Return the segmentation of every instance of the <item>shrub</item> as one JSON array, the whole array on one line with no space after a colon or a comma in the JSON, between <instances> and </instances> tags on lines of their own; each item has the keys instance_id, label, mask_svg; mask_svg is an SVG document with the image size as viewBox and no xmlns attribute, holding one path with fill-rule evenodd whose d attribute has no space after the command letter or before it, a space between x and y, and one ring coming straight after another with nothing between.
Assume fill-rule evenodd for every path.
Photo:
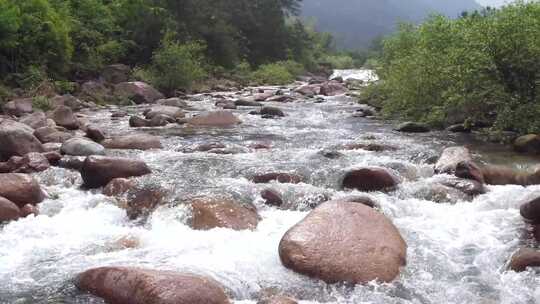
<instances>
[{"instance_id":1,"label":"shrub","mask_svg":"<svg viewBox=\"0 0 540 304\"><path fill-rule=\"evenodd\" d=\"M43 111L47 111L52 110L52 104L49 98L45 96L37 96L33 98L32 101L33 108L39 109Z\"/></svg>"},{"instance_id":2,"label":"shrub","mask_svg":"<svg viewBox=\"0 0 540 304\"><path fill-rule=\"evenodd\" d=\"M334 69L351 69L355 67L355 61L351 56L347 55L329 55L322 58L321 62L328 65Z\"/></svg>"},{"instance_id":3,"label":"shrub","mask_svg":"<svg viewBox=\"0 0 540 304\"><path fill-rule=\"evenodd\" d=\"M205 48L202 44L195 42L190 42L185 44L181 44L175 41L169 41L165 40L161 48L156 51L153 56L151 65L147 70L137 71L139 77L147 78L152 84L169 95L178 89L189 89L193 82L204 78L208 75L203 67L204 61L204 57L203 53Z\"/></svg>"},{"instance_id":4,"label":"shrub","mask_svg":"<svg viewBox=\"0 0 540 304\"><path fill-rule=\"evenodd\" d=\"M275 63L269 64L262 65L255 71L251 74L251 78L253 82L259 85L284 85L293 82L295 78L283 64Z\"/></svg>"}]
</instances>

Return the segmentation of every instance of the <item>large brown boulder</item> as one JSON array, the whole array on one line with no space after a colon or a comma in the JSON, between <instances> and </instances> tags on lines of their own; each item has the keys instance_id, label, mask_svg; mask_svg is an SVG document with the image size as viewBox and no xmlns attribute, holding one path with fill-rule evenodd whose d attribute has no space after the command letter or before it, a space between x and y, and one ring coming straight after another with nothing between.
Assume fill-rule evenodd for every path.
<instances>
[{"instance_id":1,"label":"large brown boulder","mask_svg":"<svg viewBox=\"0 0 540 304\"><path fill-rule=\"evenodd\" d=\"M73 135L67 132L60 131L53 127L47 126L48 127L37 128L33 134L43 143L62 143L72 138L74 136Z\"/></svg>"},{"instance_id":2,"label":"large brown boulder","mask_svg":"<svg viewBox=\"0 0 540 304\"><path fill-rule=\"evenodd\" d=\"M50 118L55 121L56 124L69 130L75 130L79 128L79 123L77 119L73 113L72 109L66 106L59 106L53 110L49 115Z\"/></svg>"},{"instance_id":3,"label":"large brown boulder","mask_svg":"<svg viewBox=\"0 0 540 304\"><path fill-rule=\"evenodd\" d=\"M61 147L61 152L64 154L74 156L105 155L105 148L101 145L89 139L80 137L74 137L64 142Z\"/></svg>"},{"instance_id":4,"label":"large brown boulder","mask_svg":"<svg viewBox=\"0 0 540 304\"><path fill-rule=\"evenodd\" d=\"M138 104L151 103L155 103L156 101L164 98L164 95L148 84L141 82L137 81L135 82L123 82L115 85L114 90L115 95L122 97L127 98Z\"/></svg>"},{"instance_id":5,"label":"large brown boulder","mask_svg":"<svg viewBox=\"0 0 540 304\"><path fill-rule=\"evenodd\" d=\"M29 153L22 157L16 156L11 157L8 161L7 164L10 169L8 172L2 172L5 173L30 173L41 172L47 170L50 166L50 162L46 155L39 153L33 152Z\"/></svg>"},{"instance_id":6,"label":"large brown boulder","mask_svg":"<svg viewBox=\"0 0 540 304\"><path fill-rule=\"evenodd\" d=\"M531 199L527 199L526 201L522 203L520 209L520 213L523 218L529 222L533 224L540 224L540 197L538 197Z\"/></svg>"},{"instance_id":7,"label":"large brown boulder","mask_svg":"<svg viewBox=\"0 0 540 304\"><path fill-rule=\"evenodd\" d=\"M100 143L106 148L111 149L128 149L139 150L160 149L163 147L161 143L160 138L156 136L145 134L135 134L133 135L119 136L104 140Z\"/></svg>"},{"instance_id":8,"label":"large brown boulder","mask_svg":"<svg viewBox=\"0 0 540 304\"><path fill-rule=\"evenodd\" d=\"M525 153L539 154L540 152L540 136L536 134L528 134L530 135L525 135L517 138L514 143L513 145L514 149L518 152Z\"/></svg>"},{"instance_id":9,"label":"large brown boulder","mask_svg":"<svg viewBox=\"0 0 540 304\"><path fill-rule=\"evenodd\" d=\"M348 90L344 85L336 81L330 81L323 84L320 89L320 94L322 95L329 96L333 96L345 94Z\"/></svg>"},{"instance_id":10,"label":"large brown boulder","mask_svg":"<svg viewBox=\"0 0 540 304\"><path fill-rule=\"evenodd\" d=\"M83 179L85 188L97 188L105 186L112 180L116 178L126 178L146 175L151 173L150 168L143 161L135 159L129 158L95 156L94 156L90 156L86 158L81 169L81 175Z\"/></svg>"},{"instance_id":11,"label":"large brown boulder","mask_svg":"<svg viewBox=\"0 0 540 304\"><path fill-rule=\"evenodd\" d=\"M450 174L454 174L457 166L460 162L467 161L473 161L469 150L465 147L450 147L443 150L441 155L435 166L435 172L440 174L443 173Z\"/></svg>"},{"instance_id":12,"label":"large brown boulder","mask_svg":"<svg viewBox=\"0 0 540 304\"><path fill-rule=\"evenodd\" d=\"M20 210L18 206L12 202L2 197L0 197L0 223L19 219L21 217Z\"/></svg>"},{"instance_id":13,"label":"large brown boulder","mask_svg":"<svg viewBox=\"0 0 540 304\"><path fill-rule=\"evenodd\" d=\"M226 304L230 303L222 287L213 279L190 274L185 274L167 271L161 271L127 267L102 267L88 270L78 275L74 284L81 290L102 298L106 303L123 304L193 304L198 303L203 304Z\"/></svg>"},{"instance_id":14,"label":"large brown boulder","mask_svg":"<svg viewBox=\"0 0 540 304\"><path fill-rule=\"evenodd\" d=\"M348 189L355 189L361 191L386 191L393 190L399 183L399 179L387 170L383 168L373 167L367 167L354 170L346 173L342 183L342 187Z\"/></svg>"},{"instance_id":15,"label":"large brown boulder","mask_svg":"<svg viewBox=\"0 0 540 304\"><path fill-rule=\"evenodd\" d=\"M312 84L306 84L308 85L303 85L295 89L294 88L294 92L310 97L320 94L321 88L321 86L320 85Z\"/></svg>"},{"instance_id":16,"label":"large brown boulder","mask_svg":"<svg viewBox=\"0 0 540 304\"><path fill-rule=\"evenodd\" d=\"M247 208L236 202L225 199L196 199L191 204L193 211L192 224L192 228L198 230L209 230L215 228L227 228L235 230L244 230L248 229L252 230L256 228L260 219L259 216L254 208Z\"/></svg>"},{"instance_id":17,"label":"large brown boulder","mask_svg":"<svg viewBox=\"0 0 540 304\"><path fill-rule=\"evenodd\" d=\"M328 283L345 282L356 283L366 283L374 280L389 282L395 279L399 274L400 268L406 264L406 254L407 246L397 229L388 218L371 208L362 204L347 202L328 202L322 204L314 210L304 219L289 230L282 239L279 246L279 255L284 266L296 272L312 277L320 279Z\"/></svg>"},{"instance_id":18,"label":"large brown boulder","mask_svg":"<svg viewBox=\"0 0 540 304\"><path fill-rule=\"evenodd\" d=\"M0 158L8 159L12 156L22 156L31 152L44 152L41 142L33 135L33 130L27 125L9 120L3 120L0 124Z\"/></svg>"},{"instance_id":19,"label":"large brown boulder","mask_svg":"<svg viewBox=\"0 0 540 304\"><path fill-rule=\"evenodd\" d=\"M233 113L226 111L213 111L215 112L210 112L198 115L188 120L187 123L192 125L199 126L224 127L227 126L233 126L241 123L241 120L236 117Z\"/></svg>"},{"instance_id":20,"label":"large brown boulder","mask_svg":"<svg viewBox=\"0 0 540 304\"><path fill-rule=\"evenodd\" d=\"M134 220L138 218L143 218L149 216L158 206L162 204L166 193L163 189L157 188L145 188L137 189L132 189L128 190L127 207L126 211L128 218Z\"/></svg>"},{"instance_id":21,"label":"large brown boulder","mask_svg":"<svg viewBox=\"0 0 540 304\"><path fill-rule=\"evenodd\" d=\"M512 256L510 261L509 268L514 271L519 272L525 271L529 267L540 267L540 251L530 248L521 248Z\"/></svg>"},{"instance_id":22,"label":"large brown boulder","mask_svg":"<svg viewBox=\"0 0 540 304\"><path fill-rule=\"evenodd\" d=\"M16 204L20 208L27 204L35 205L42 202L45 198L45 194L36 180L31 176L26 174L12 173L7 173L5 174L0 174L0 196L9 200Z\"/></svg>"},{"instance_id":23,"label":"large brown boulder","mask_svg":"<svg viewBox=\"0 0 540 304\"><path fill-rule=\"evenodd\" d=\"M33 102L32 98L19 98L21 99L16 99L6 103L6 104L2 106L2 109L5 114L13 116L23 116L24 114L28 114L33 112Z\"/></svg>"}]
</instances>

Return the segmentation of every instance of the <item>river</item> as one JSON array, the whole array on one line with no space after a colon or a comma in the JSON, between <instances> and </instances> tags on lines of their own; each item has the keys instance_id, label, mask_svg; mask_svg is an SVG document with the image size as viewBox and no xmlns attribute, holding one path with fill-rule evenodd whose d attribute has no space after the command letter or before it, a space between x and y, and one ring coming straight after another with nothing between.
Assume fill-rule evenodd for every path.
<instances>
[{"instance_id":1,"label":"river","mask_svg":"<svg viewBox=\"0 0 540 304\"><path fill-rule=\"evenodd\" d=\"M516 155L505 147L477 142L465 135L454 135L441 132L409 135L392 131L393 123L374 119L352 117L358 105L347 96L336 96L319 103L300 99L290 103L271 103L283 109L287 116L280 119L266 119L248 114L248 108L234 110L244 124L228 129L200 129L176 125L159 128L130 129L126 119L110 120L112 108L82 112L93 122L98 123L110 134L127 134L145 132L163 137L164 149L147 151L108 151L109 155L121 155L145 160L155 173L141 179L144 183L157 184L171 191L170 204L158 208L144 224L130 221L121 207L98 191L80 191L81 179L77 172L55 167L35 175L51 196L40 205L41 214L0 226L0 303L104 303L100 299L78 292L71 281L75 275L89 268L110 265L123 265L192 272L210 276L222 283L236 303L256 303L258 293L267 288L277 289L305 303L426 304L436 303L527 304L540 303L540 277L532 271L517 273L506 270L506 262L515 250L527 242L525 225L519 214L519 199L540 190L540 186L489 186L489 192L470 201L459 200L454 203L436 203L423 194L435 177L429 159L440 154L444 147L464 144L471 148L476 159L528 169L534 166L538 159ZM339 189L340 180L348 170L364 165L378 165L395 170L404 181L394 193L369 193L381 206L382 212L392 220L408 244L407 266L402 270L400 277L390 284L371 284L364 286L328 285L295 273L282 266L278 254L278 244L285 232L304 217L324 197L336 198L350 194ZM229 195L240 201L254 202L262 219L255 231L235 231L224 229L196 231L187 226L190 210L181 203L190 197L201 195ZM249 175L271 171L294 172L306 178L301 184L272 184L283 195L288 207L285 211L264 205L259 194L266 186L249 182ZM398 147L395 151L371 152L363 150L342 150L343 158L327 159L319 151L341 145L359 142L376 142ZM235 154L187 153L184 149L208 142L220 142ZM199 111L214 109L215 98L201 95L188 103ZM138 239L138 248L120 248L117 241L124 238ZM271 145L270 150L253 150L248 146L261 143ZM142 107L128 107L127 112L140 113Z\"/></svg>"}]
</instances>

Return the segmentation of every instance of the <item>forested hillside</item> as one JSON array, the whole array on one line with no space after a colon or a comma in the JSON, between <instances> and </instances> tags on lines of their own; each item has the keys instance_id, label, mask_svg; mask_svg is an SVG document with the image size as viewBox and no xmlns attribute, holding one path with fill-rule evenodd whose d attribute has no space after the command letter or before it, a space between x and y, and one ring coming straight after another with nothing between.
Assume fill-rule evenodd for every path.
<instances>
[{"instance_id":1,"label":"forested hillside","mask_svg":"<svg viewBox=\"0 0 540 304\"><path fill-rule=\"evenodd\" d=\"M339 45L349 48L360 48L368 46L373 39L381 35L388 34L395 30L397 23L406 21L419 22L432 13L440 13L450 17L456 17L465 10L474 10L482 8L473 0L457 0L453 1L439 0L412 0L408 1L396 0L303 0L302 15L306 18L314 18L318 30L331 32L336 38Z\"/></svg>"},{"instance_id":2,"label":"forested hillside","mask_svg":"<svg viewBox=\"0 0 540 304\"><path fill-rule=\"evenodd\" d=\"M318 61L331 45L329 37L308 30L293 17L299 12L300 0L240 0L236 1L220 0L54 0L0 0L0 84L11 87L30 87L47 78L65 81L77 81L95 77L104 65L115 63L123 63L137 68L138 75L166 90L189 86L193 81L224 71L236 71L247 72L262 65L264 69L259 75L264 78L265 73L281 74L302 69L317 69ZM263 66L274 62L283 62L277 66ZM291 80L289 74L285 74L284 80Z\"/></svg>"}]
</instances>

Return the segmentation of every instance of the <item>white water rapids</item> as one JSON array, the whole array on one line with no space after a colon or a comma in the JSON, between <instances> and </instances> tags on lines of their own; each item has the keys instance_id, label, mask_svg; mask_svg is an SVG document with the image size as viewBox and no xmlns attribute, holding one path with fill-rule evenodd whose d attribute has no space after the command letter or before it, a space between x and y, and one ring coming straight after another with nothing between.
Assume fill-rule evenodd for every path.
<instances>
[{"instance_id":1,"label":"white water rapids","mask_svg":"<svg viewBox=\"0 0 540 304\"><path fill-rule=\"evenodd\" d=\"M144 225L128 221L124 210L98 191L80 191L80 176L76 172L55 168L36 175L52 197L40 205L41 214L0 226L0 303L103 303L100 299L82 294L74 288L71 280L78 273L92 267L112 265L139 266L159 269L195 272L213 277L224 285L236 303L255 303L261 290L273 288L307 303L436 304L440 303L525 304L540 303L540 276L531 270L521 273L506 271L506 261L519 246L525 244L526 227L519 214L519 199L540 189L540 187L497 186L470 202L460 201L455 204L441 204L422 198L421 191L434 178L431 167L426 161L447 146L467 141L478 159L530 167L534 159L517 157L503 149L480 148L468 140L445 134L406 135L393 132L389 123L370 119L351 117L357 107L353 100L341 96L319 103L300 101L277 105L288 115L276 120L249 115L246 109L235 110L244 123L232 129L192 129L180 126L141 130L164 137L164 150L143 152L121 151L108 153L144 159L155 172L144 181L159 184L173 192L173 203L159 208ZM368 194L382 205L382 210L397 226L408 245L407 265L397 280L390 284L370 284L366 286L329 285L289 271L281 265L278 254L278 243L285 232L304 217L321 196L338 197L350 194L339 190L340 179L347 170L363 165L379 165L396 170L404 181L396 192ZM203 194L228 194L242 201L254 201L263 220L255 231L235 231L224 229L197 232L186 225L191 211L181 203L185 197ZM272 184L292 207L287 211L263 205L259 192L268 186L252 184L247 178L253 173L269 171L295 172L307 178L303 184ZM333 160L319 155L320 150L340 144L370 141L395 145L399 150L386 152L342 151L344 157ZM111 122L109 109L86 114L112 134L135 132L127 126L127 118ZM180 152L184 148L206 142L220 142L240 152L232 155ZM197 109L212 109L215 101L206 96L203 101L189 101ZM122 248L117 240L127 238L138 239L138 248ZM253 143L269 143L273 149L253 151L245 147ZM130 108L130 112L139 113L141 108Z\"/></svg>"}]
</instances>

